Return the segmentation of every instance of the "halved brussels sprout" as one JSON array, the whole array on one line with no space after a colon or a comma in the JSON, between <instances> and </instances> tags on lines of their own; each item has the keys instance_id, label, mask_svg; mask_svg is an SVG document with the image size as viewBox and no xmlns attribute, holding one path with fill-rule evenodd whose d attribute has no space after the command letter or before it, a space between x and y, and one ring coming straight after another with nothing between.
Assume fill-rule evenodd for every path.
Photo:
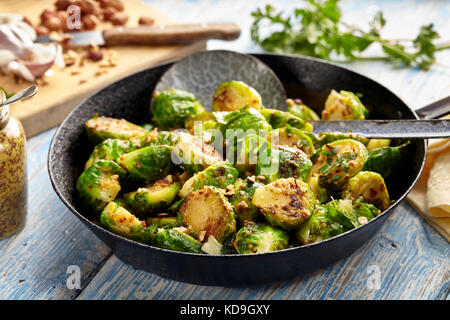
<instances>
[{"instance_id":1,"label":"halved brussels sprout","mask_svg":"<svg viewBox=\"0 0 450 320\"><path fill-rule=\"evenodd\" d=\"M130 239L141 242L145 243L149 243L153 235L150 229L145 227L145 222L140 221L138 218L121 206L114 202L110 202L103 210L100 216L99 222L101 226L112 232Z\"/></svg>"},{"instance_id":2,"label":"halved brussels sprout","mask_svg":"<svg viewBox=\"0 0 450 320\"><path fill-rule=\"evenodd\" d=\"M174 148L173 153L176 163L181 165L185 170L191 173L201 171L213 164L223 161L222 156L214 148L214 147L205 143L200 139L186 132L178 132L177 134L178 138Z\"/></svg>"},{"instance_id":3,"label":"halved brussels sprout","mask_svg":"<svg viewBox=\"0 0 450 320\"><path fill-rule=\"evenodd\" d=\"M153 184L144 188L140 188L136 191L128 193L123 196L125 205L128 208L137 215L145 217L153 213L158 210L167 209L175 200L178 193L181 188L180 184L175 182L171 183L166 180L158 180Z\"/></svg>"},{"instance_id":4,"label":"halved brussels sprout","mask_svg":"<svg viewBox=\"0 0 450 320\"><path fill-rule=\"evenodd\" d=\"M247 134L251 133L261 135L265 135L272 129L270 125L263 115L257 110L248 106L250 105L245 105L245 106L235 111L231 112L225 116L223 120L225 124L222 128L222 130L225 134L225 138L228 139L227 134L227 130L232 130L231 133L233 133L233 138L237 135L235 131L239 130L244 132Z\"/></svg>"},{"instance_id":5,"label":"halved brussels sprout","mask_svg":"<svg viewBox=\"0 0 450 320\"><path fill-rule=\"evenodd\" d=\"M370 139L366 147L369 151L390 146L391 140L389 139Z\"/></svg>"},{"instance_id":6,"label":"halved brussels sprout","mask_svg":"<svg viewBox=\"0 0 450 320\"><path fill-rule=\"evenodd\" d=\"M186 233L180 232L174 229L168 229L158 228L156 233L152 239L151 244L157 247L177 251L193 253L202 253L201 249L202 245L199 241L188 235Z\"/></svg>"},{"instance_id":7,"label":"halved brussels sprout","mask_svg":"<svg viewBox=\"0 0 450 320\"><path fill-rule=\"evenodd\" d=\"M264 184L257 182L255 176L244 179L238 179L235 184L233 190L234 194L230 201L234 208L238 221L243 225L246 221L257 222L262 216L258 209L252 202L253 197L256 190L260 188L264 187Z\"/></svg>"},{"instance_id":8,"label":"halved brussels sprout","mask_svg":"<svg viewBox=\"0 0 450 320\"><path fill-rule=\"evenodd\" d=\"M214 134L212 134L210 130L219 129L220 126L215 117L213 113L204 112L194 116L190 116L186 121L185 124L185 129L189 131L189 133L201 139L205 142L208 143L212 142L214 138Z\"/></svg>"},{"instance_id":9,"label":"halved brussels sprout","mask_svg":"<svg viewBox=\"0 0 450 320\"><path fill-rule=\"evenodd\" d=\"M183 202L180 209L182 225L198 234L204 232L204 239L208 239L211 234L220 242L222 242L236 232L236 222L232 206L220 191L216 187L210 186L205 186L203 188L190 193Z\"/></svg>"},{"instance_id":10,"label":"halved brussels sprout","mask_svg":"<svg viewBox=\"0 0 450 320\"><path fill-rule=\"evenodd\" d=\"M159 228L174 228L180 226L179 222L178 217L170 216L167 214L159 214L155 217L148 217L146 221L148 226L153 226Z\"/></svg>"},{"instance_id":11,"label":"halved brussels sprout","mask_svg":"<svg viewBox=\"0 0 450 320\"><path fill-rule=\"evenodd\" d=\"M184 90L171 88L160 92L153 100L151 108L151 111L153 115L153 120L156 125L162 129L171 129L182 128L186 120L192 115L196 115L205 111L203 107L193 94Z\"/></svg>"},{"instance_id":12,"label":"halved brussels sprout","mask_svg":"<svg viewBox=\"0 0 450 320\"><path fill-rule=\"evenodd\" d=\"M391 147L385 147L376 149L369 151L367 160L363 168L364 171L372 171L380 173L384 179L388 178L391 174L397 170L401 162L402 155L401 150L405 147L410 143L408 142L399 146Z\"/></svg>"},{"instance_id":13,"label":"halved brussels sprout","mask_svg":"<svg viewBox=\"0 0 450 320\"><path fill-rule=\"evenodd\" d=\"M294 128L288 125L288 127L275 129L270 132L267 139L271 144L272 146L281 145L291 147L295 147L301 150L310 157L315 153L313 142L309 135L304 132L300 129Z\"/></svg>"},{"instance_id":14,"label":"halved brussels sprout","mask_svg":"<svg viewBox=\"0 0 450 320\"><path fill-rule=\"evenodd\" d=\"M249 254L262 253L281 250L289 247L289 236L285 231L262 224L248 224L240 229L236 234L236 238L234 242L234 246L239 254Z\"/></svg>"},{"instance_id":15,"label":"halved brussels sprout","mask_svg":"<svg viewBox=\"0 0 450 320\"><path fill-rule=\"evenodd\" d=\"M265 176L269 182L274 181L280 178L287 178L292 177L301 179L306 182L312 174L313 165L311 161L305 153L299 149L291 147L279 146L278 149L271 148L269 157L259 157L255 172L256 174Z\"/></svg>"},{"instance_id":16,"label":"halved brussels sprout","mask_svg":"<svg viewBox=\"0 0 450 320\"><path fill-rule=\"evenodd\" d=\"M260 110L262 106L262 100L260 95L255 89L240 81L230 81L221 83L214 94L212 107L213 111L234 111L239 109L248 104L253 109Z\"/></svg>"},{"instance_id":17,"label":"halved brussels sprout","mask_svg":"<svg viewBox=\"0 0 450 320\"><path fill-rule=\"evenodd\" d=\"M307 181L316 198L319 203L325 203L328 198L328 194L326 188L322 187L319 182L319 175L313 174L309 179L308 181Z\"/></svg>"},{"instance_id":18,"label":"halved brussels sprout","mask_svg":"<svg viewBox=\"0 0 450 320\"><path fill-rule=\"evenodd\" d=\"M90 157L86 163L85 169L87 169L99 160L109 160L116 161L122 154L130 152L135 150L136 148L131 141L126 140L114 139L106 139L96 146Z\"/></svg>"},{"instance_id":19,"label":"halved brussels sprout","mask_svg":"<svg viewBox=\"0 0 450 320\"><path fill-rule=\"evenodd\" d=\"M236 156L232 155L235 168L237 169L242 176L252 175L255 171L256 165L258 163L258 159L262 154L263 152L267 152L267 148L270 148L269 144L265 138L261 136L255 134L251 134L237 140L236 145ZM229 149L227 149L227 158L229 155Z\"/></svg>"},{"instance_id":20,"label":"halved brussels sprout","mask_svg":"<svg viewBox=\"0 0 450 320\"><path fill-rule=\"evenodd\" d=\"M196 174L184 183L183 187L179 194L182 197L187 196L191 192L202 188L205 186L214 186L218 188L225 189L229 185L233 185L239 175L238 171L230 164L226 162L220 162L210 166L204 170Z\"/></svg>"},{"instance_id":21,"label":"halved brussels sprout","mask_svg":"<svg viewBox=\"0 0 450 320\"><path fill-rule=\"evenodd\" d=\"M323 120L365 120L368 116L368 111L357 96L351 92L342 90L338 93L336 90L332 90L327 99L325 103L325 107L321 115Z\"/></svg>"},{"instance_id":22,"label":"halved brussels sprout","mask_svg":"<svg viewBox=\"0 0 450 320\"><path fill-rule=\"evenodd\" d=\"M253 198L252 202L261 212L269 223L274 226L289 230L299 227L313 212L316 202L314 195L308 184L300 180L292 178L286 179L279 179L261 188L256 189Z\"/></svg>"},{"instance_id":23,"label":"halved brussels sprout","mask_svg":"<svg viewBox=\"0 0 450 320\"><path fill-rule=\"evenodd\" d=\"M139 145L141 140L145 138L145 137L149 132L140 126L127 121L123 119L119 119L107 117L101 117L95 116L86 122L85 126L88 137L91 142L96 145L105 140L109 138L116 139L129 140L133 142L134 144Z\"/></svg>"},{"instance_id":24,"label":"halved brussels sprout","mask_svg":"<svg viewBox=\"0 0 450 320\"><path fill-rule=\"evenodd\" d=\"M337 221L342 225L348 230L358 227L365 224L373 218L374 216L373 212L378 210L371 205L360 201L356 202L352 202L352 200L346 199L341 199L339 200L335 200L330 202L326 204L328 218L332 221Z\"/></svg>"},{"instance_id":25,"label":"halved brussels sprout","mask_svg":"<svg viewBox=\"0 0 450 320\"><path fill-rule=\"evenodd\" d=\"M320 117L311 109L304 104L301 100L297 99L287 99L287 104L288 112L306 121L313 121L320 120Z\"/></svg>"},{"instance_id":26,"label":"halved brussels sprout","mask_svg":"<svg viewBox=\"0 0 450 320\"><path fill-rule=\"evenodd\" d=\"M288 112L283 111L274 109L261 109L261 113L270 125L274 128L280 128L285 127L288 125L298 129L310 132L313 130L313 126L309 123L298 117Z\"/></svg>"},{"instance_id":27,"label":"halved brussels sprout","mask_svg":"<svg viewBox=\"0 0 450 320\"><path fill-rule=\"evenodd\" d=\"M362 171L349 180L347 185L342 193L343 199L349 199L353 201L360 200L374 205L378 208L382 210L386 210L390 205L390 201L389 196L383 177L379 173L368 171Z\"/></svg>"},{"instance_id":28,"label":"halved brussels sprout","mask_svg":"<svg viewBox=\"0 0 450 320\"><path fill-rule=\"evenodd\" d=\"M173 131L158 131L158 129L154 129L144 138L142 142L143 146L151 146L160 145L173 146L175 143L177 139L177 132Z\"/></svg>"},{"instance_id":29,"label":"halved brussels sprout","mask_svg":"<svg viewBox=\"0 0 450 320\"><path fill-rule=\"evenodd\" d=\"M114 200L120 191L121 187L119 182L119 178L124 176L127 173L116 163L109 160L99 160L82 173L78 179L76 187L78 194L83 204L91 209L95 212L100 212L109 202Z\"/></svg>"},{"instance_id":30,"label":"halved brussels sprout","mask_svg":"<svg viewBox=\"0 0 450 320\"><path fill-rule=\"evenodd\" d=\"M120 156L117 162L128 172L127 180L138 183L149 183L164 178L170 172L172 165L172 161L171 157L172 147L166 146L150 146L148 147L142 148Z\"/></svg>"},{"instance_id":31,"label":"halved brussels sprout","mask_svg":"<svg viewBox=\"0 0 450 320\"><path fill-rule=\"evenodd\" d=\"M368 151L362 143L352 139L346 139L342 140L338 140L323 146L315 164L314 165L314 173L320 176L318 181L322 184L330 185L339 187L346 183L349 179L361 171L368 157Z\"/></svg>"}]
</instances>

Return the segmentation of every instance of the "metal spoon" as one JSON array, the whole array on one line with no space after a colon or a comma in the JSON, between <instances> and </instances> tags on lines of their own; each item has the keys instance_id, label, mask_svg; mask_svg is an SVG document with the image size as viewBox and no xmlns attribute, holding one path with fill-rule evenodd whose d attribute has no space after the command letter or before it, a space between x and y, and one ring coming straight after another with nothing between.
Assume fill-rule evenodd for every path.
<instances>
[{"instance_id":1,"label":"metal spoon","mask_svg":"<svg viewBox=\"0 0 450 320\"><path fill-rule=\"evenodd\" d=\"M0 107L2 107L6 105L8 105L17 101L31 97L35 95L38 90L38 86L36 85L31 85L31 86L23 90L4 101L0 103Z\"/></svg>"}]
</instances>

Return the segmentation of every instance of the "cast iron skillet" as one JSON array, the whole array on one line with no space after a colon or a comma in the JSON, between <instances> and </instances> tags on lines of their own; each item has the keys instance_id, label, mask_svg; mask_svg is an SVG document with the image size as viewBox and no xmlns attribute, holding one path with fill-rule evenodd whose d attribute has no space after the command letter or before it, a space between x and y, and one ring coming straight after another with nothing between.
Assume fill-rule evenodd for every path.
<instances>
[{"instance_id":1,"label":"cast iron skillet","mask_svg":"<svg viewBox=\"0 0 450 320\"><path fill-rule=\"evenodd\" d=\"M240 285L284 280L323 267L351 254L372 237L416 183L423 167L426 155L426 140L415 140L407 148L406 159L396 174L386 181L391 198L397 200L391 207L365 225L330 239L317 243L270 253L247 255L235 255L215 256L175 252L139 243L114 234L92 223L78 204L75 187L76 181L92 149L84 130L84 123L96 114L126 119L136 123L145 123L150 119L149 104L154 86L162 74L172 64L164 64L129 76L101 90L83 102L64 120L56 132L49 151L48 164L50 178L54 189L65 205L101 240L108 245L118 258L134 267L176 280L200 284L217 285ZM411 119L418 118L417 114L389 90L372 80L354 72L330 63L311 58L269 54L255 54L255 56L270 66L282 81L288 96L292 98L300 98L309 106L321 108L331 89L355 91L363 94L363 102L369 109L371 119Z\"/></svg>"}]
</instances>

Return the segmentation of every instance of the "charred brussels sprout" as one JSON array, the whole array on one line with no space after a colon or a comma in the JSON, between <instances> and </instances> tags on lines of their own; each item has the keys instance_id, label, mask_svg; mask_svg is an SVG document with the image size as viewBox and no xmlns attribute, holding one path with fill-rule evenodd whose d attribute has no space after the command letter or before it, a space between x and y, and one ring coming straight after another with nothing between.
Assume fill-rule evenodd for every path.
<instances>
[{"instance_id":1,"label":"charred brussels sprout","mask_svg":"<svg viewBox=\"0 0 450 320\"><path fill-rule=\"evenodd\" d=\"M157 95L153 100L151 109L153 116L153 120L156 125L162 129L171 129L182 128L186 120L192 115L196 115L205 111L203 107L193 94L184 90L176 89L167 89Z\"/></svg>"},{"instance_id":2,"label":"charred brussels sprout","mask_svg":"<svg viewBox=\"0 0 450 320\"><path fill-rule=\"evenodd\" d=\"M157 210L167 209L174 201L181 187L180 183L170 183L166 180L159 180L147 187L140 188L136 191L125 194L124 199L125 206L139 216L146 216L153 213Z\"/></svg>"},{"instance_id":3,"label":"charred brussels sprout","mask_svg":"<svg viewBox=\"0 0 450 320\"><path fill-rule=\"evenodd\" d=\"M313 165L311 161L305 153L299 149L283 146L279 146L278 149L271 148L269 157L260 157L255 171L257 175L262 175L266 177L268 181L274 181L280 178L286 178L293 177L302 179L303 181L307 181L312 173Z\"/></svg>"},{"instance_id":4,"label":"charred brussels sprout","mask_svg":"<svg viewBox=\"0 0 450 320\"><path fill-rule=\"evenodd\" d=\"M336 221L342 225L347 230L355 228L365 224L369 221L374 218L373 211L373 206L369 204L362 202L353 202L350 200L339 199L341 200L335 200L327 203L326 207L328 218L332 221Z\"/></svg>"},{"instance_id":5,"label":"charred brussels sprout","mask_svg":"<svg viewBox=\"0 0 450 320\"><path fill-rule=\"evenodd\" d=\"M320 117L311 109L304 104L301 100L297 99L287 99L287 104L288 112L306 121L313 121L320 120Z\"/></svg>"},{"instance_id":6,"label":"charred brussels sprout","mask_svg":"<svg viewBox=\"0 0 450 320\"><path fill-rule=\"evenodd\" d=\"M233 196L230 201L234 208L238 221L243 225L246 221L257 222L262 216L259 211L259 210L252 202L253 197L256 190L260 188L264 187L264 184L257 182L255 176L249 177L244 180L239 178L234 185Z\"/></svg>"},{"instance_id":7,"label":"charred brussels sprout","mask_svg":"<svg viewBox=\"0 0 450 320\"><path fill-rule=\"evenodd\" d=\"M200 172L196 174L188 180L184 184L180 192L181 197L187 196L191 192L202 188L205 186L214 186L221 189L225 189L229 185L234 184L239 175L238 171L227 162L221 162L212 165Z\"/></svg>"},{"instance_id":8,"label":"charred brussels sprout","mask_svg":"<svg viewBox=\"0 0 450 320\"><path fill-rule=\"evenodd\" d=\"M182 232L180 232L174 229L168 229L158 228L156 233L152 239L151 244L157 247L177 251L193 253L202 253L201 249L202 245L201 243L192 237Z\"/></svg>"},{"instance_id":9,"label":"charred brussels sprout","mask_svg":"<svg viewBox=\"0 0 450 320\"><path fill-rule=\"evenodd\" d=\"M328 194L326 188L322 187L319 182L319 176L315 174L309 178L308 183L316 198L319 203L323 203L327 201L328 197Z\"/></svg>"},{"instance_id":10,"label":"charred brussels sprout","mask_svg":"<svg viewBox=\"0 0 450 320\"><path fill-rule=\"evenodd\" d=\"M385 179L392 175L398 168L401 162L403 148L407 146L410 142L394 147L386 147L370 150L368 154L368 158L364 166L363 170L368 171L373 171L381 174L383 177Z\"/></svg>"},{"instance_id":11,"label":"charred brussels sprout","mask_svg":"<svg viewBox=\"0 0 450 320\"><path fill-rule=\"evenodd\" d=\"M369 151L390 146L391 140L389 139L370 139L366 147Z\"/></svg>"},{"instance_id":12,"label":"charred brussels sprout","mask_svg":"<svg viewBox=\"0 0 450 320\"><path fill-rule=\"evenodd\" d=\"M182 225L198 234L204 232L204 239L208 239L211 234L221 243L226 239L236 232L236 223L234 213L231 205L221 192L216 187L210 186L206 186L201 189L192 192L187 196L180 209Z\"/></svg>"},{"instance_id":13,"label":"charred brussels sprout","mask_svg":"<svg viewBox=\"0 0 450 320\"><path fill-rule=\"evenodd\" d=\"M235 168L237 169L242 176L251 175L255 172L256 165L260 156L270 148L268 141L263 137L255 134L251 134L237 140L236 147L236 154L233 160Z\"/></svg>"},{"instance_id":14,"label":"charred brussels sprout","mask_svg":"<svg viewBox=\"0 0 450 320\"><path fill-rule=\"evenodd\" d=\"M101 226L114 233L125 237L133 240L145 243L149 243L152 237L152 233L151 230L145 227L145 223L141 222L138 218L121 206L114 202L110 202L104 209L101 214L99 221Z\"/></svg>"},{"instance_id":15,"label":"charred brussels sprout","mask_svg":"<svg viewBox=\"0 0 450 320\"><path fill-rule=\"evenodd\" d=\"M180 164L185 170L191 173L201 171L213 164L223 161L222 157L214 148L214 147L205 143L200 139L188 133L182 132L177 132L177 140L175 144L173 153L176 160L176 164Z\"/></svg>"},{"instance_id":16,"label":"charred brussels sprout","mask_svg":"<svg viewBox=\"0 0 450 320\"><path fill-rule=\"evenodd\" d=\"M239 254L249 254L262 253L281 250L288 248L288 242L289 238L287 233L285 231L262 224L250 224L243 227L237 232L235 241L234 242L234 246Z\"/></svg>"},{"instance_id":17,"label":"charred brussels sprout","mask_svg":"<svg viewBox=\"0 0 450 320\"><path fill-rule=\"evenodd\" d=\"M274 109L261 109L261 113L270 125L274 128L280 128L285 127L288 125L292 126L292 127L307 131L309 132L313 130L313 126L309 123L298 117L288 112L278 110Z\"/></svg>"},{"instance_id":18,"label":"charred brussels sprout","mask_svg":"<svg viewBox=\"0 0 450 320\"><path fill-rule=\"evenodd\" d=\"M314 195L307 183L293 178L287 179L279 179L261 188L256 189L253 198L252 202L261 212L269 223L274 226L289 230L299 227L313 212L316 202Z\"/></svg>"},{"instance_id":19,"label":"charred brussels sprout","mask_svg":"<svg viewBox=\"0 0 450 320\"><path fill-rule=\"evenodd\" d=\"M260 95L255 89L240 81L228 81L220 84L213 96L213 103L212 107L213 111L235 111L248 104L253 109L260 110L262 106L262 100Z\"/></svg>"},{"instance_id":20,"label":"charred brussels sprout","mask_svg":"<svg viewBox=\"0 0 450 320\"><path fill-rule=\"evenodd\" d=\"M119 157L118 162L128 173L127 180L138 183L145 183L152 182L167 176L171 169L172 164L171 155L172 147L166 146L151 146L142 148L123 155Z\"/></svg>"},{"instance_id":21,"label":"charred brussels sprout","mask_svg":"<svg viewBox=\"0 0 450 320\"><path fill-rule=\"evenodd\" d=\"M135 144L139 145L141 140L145 138L148 133L148 131L143 128L139 126L129 122L123 119L118 119L106 117L100 117L96 116L87 121L85 124L86 131L89 139L92 143L96 145L105 140L109 138L114 139L130 140Z\"/></svg>"},{"instance_id":22,"label":"charred brussels sprout","mask_svg":"<svg viewBox=\"0 0 450 320\"><path fill-rule=\"evenodd\" d=\"M360 200L374 205L378 208L382 210L386 210L390 205L390 201L389 196L383 177L379 174L374 172L366 171L361 171L355 176L349 180L347 185L342 194L343 199L349 199L353 201Z\"/></svg>"},{"instance_id":23,"label":"charred brussels sprout","mask_svg":"<svg viewBox=\"0 0 450 320\"><path fill-rule=\"evenodd\" d=\"M281 145L291 147L295 147L301 150L310 157L315 153L313 142L310 136L300 129L294 128L288 125L288 127L275 129L270 132L267 139L271 144L272 146Z\"/></svg>"},{"instance_id":24,"label":"charred brussels sprout","mask_svg":"<svg viewBox=\"0 0 450 320\"><path fill-rule=\"evenodd\" d=\"M251 132L254 134L262 135L266 135L271 129L270 125L259 111L255 109L249 107L249 104L237 110L232 112L226 115L223 120L226 124L222 127L222 131L226 134L227 130L231 130L236 131L240 130L246 132Z\"/></svg>"},{"instance_id":25,"label":"charred brussels sprout","mask_svg":"<svg viewBox=\"0 0 450 320\"><path fill-rule=\"evenodd\" d=\"M179 226L179 222L177 217L166 215L168 214L159 214L155 217L148 217L146 221L148 226L154 226L158 228L174 228Z\"/></svg>"},{"instance_id":26,"label":"charred brussels sprout","mask_svg":"<svg viewBox=\"0 0 450 320\"><path fill-rule=\"evenodd\" d=\"M114 139L106 139L99 144L95 147L93 152L85 165L85 169L87 169L99 160L109 160L116 161L122 154L130 152L136 149L132 142L126 140Z\"/></svg>"},{"instance_id":27,"label":"charred brussels sprout","mask_svg":"<svg viewBox=\"0 0 450 320\"><path fill-rule=\"evenodd\" d=\"M320 176L319 181L322 185L326 184L332 186L339 187L346 183L349 179L358 173L363 168L368 156L367 150L363 144L355 140L349 139L343 139L327 144L322 147L320 154L314 166L314 173Z\"/></svg>"},{"instance_id":28,"label":"charred brussels sprout","mask_svg":"<svg viewBox=\"0 0 450 320\"><path fill-rule=\"evenodd\" d=\"M119 178L124 176L125 172L119 165L112 161L108 160L101 160L96 162L81 174L77 182L76 188L79 196L85 206L91 209L95 212L100 212L109 202L114 200L121 189Z\"/></svg>"},{"instance_id":29,"label":"charred brussels sprout","mask_svg":"<svg viewBox=\"0 0 450 320\"><path fill-rule=\"evenodd\" d=\"M368 116L368 111L357 96L351 92L342 90L339 93L334 90L332 90L327 99L325 103L325 108L322 112L322 120L365 120Z\"/></svg>"}]
</instances>

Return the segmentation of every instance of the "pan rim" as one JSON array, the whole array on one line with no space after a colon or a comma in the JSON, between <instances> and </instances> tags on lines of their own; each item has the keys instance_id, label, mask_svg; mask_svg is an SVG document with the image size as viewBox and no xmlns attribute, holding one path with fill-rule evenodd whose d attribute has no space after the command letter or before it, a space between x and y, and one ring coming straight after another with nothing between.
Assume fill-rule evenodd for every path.
<instances>
[{"instance_id":1,"label":"pan rim","mask_svg":"<svg viewBox=\"0 0 450 320\"><path fill-rule=\"evenodd\" d=\"M97 225L80 213L61 192L56 182L57 180L54 175L51 157L54 153L56 139L72 116L76 112L90 99L96 96L109 87L140 74L147 72L151 69L163 67L169 68L176 60L171 61L158 64L149 68L143 69L121 78L99 89L79 103L64 119L55 131L50 144L47 160L47 169L52 187L59 198L63 203L81 222L97 231L115 239L117 241L145 249L148 248L167 254L188 256L208 259L208 257L212 258L229 259L238 257L242 259L246 259L250 257L259 257L280 254L287 254L299 250L308 250L320 245L336 241L354 232L360 232L386 215L391 214L394 209L401 203L415 186L423 170L426 158L427 150L427 139L423 139L424 147L424 155L418 173L406 191L387 209L371 220L366 224L350 230L333 237L313 243L271 252L248 254L231 254L221 255L190 253L165 249L142 243L126 238L111 232ZM312 57L292 54L284 54L251 52L245 53L254 57L263 56L290 57L289 58L309 60L318 63L326 65L331 65L336 68L341 69L368 80L379 86L391 94L405 105L415 118L419 119L417 113L399 97L393 92L378 82L367 76L340 65L336 63Z\"/></svg>"}]
</instances>

